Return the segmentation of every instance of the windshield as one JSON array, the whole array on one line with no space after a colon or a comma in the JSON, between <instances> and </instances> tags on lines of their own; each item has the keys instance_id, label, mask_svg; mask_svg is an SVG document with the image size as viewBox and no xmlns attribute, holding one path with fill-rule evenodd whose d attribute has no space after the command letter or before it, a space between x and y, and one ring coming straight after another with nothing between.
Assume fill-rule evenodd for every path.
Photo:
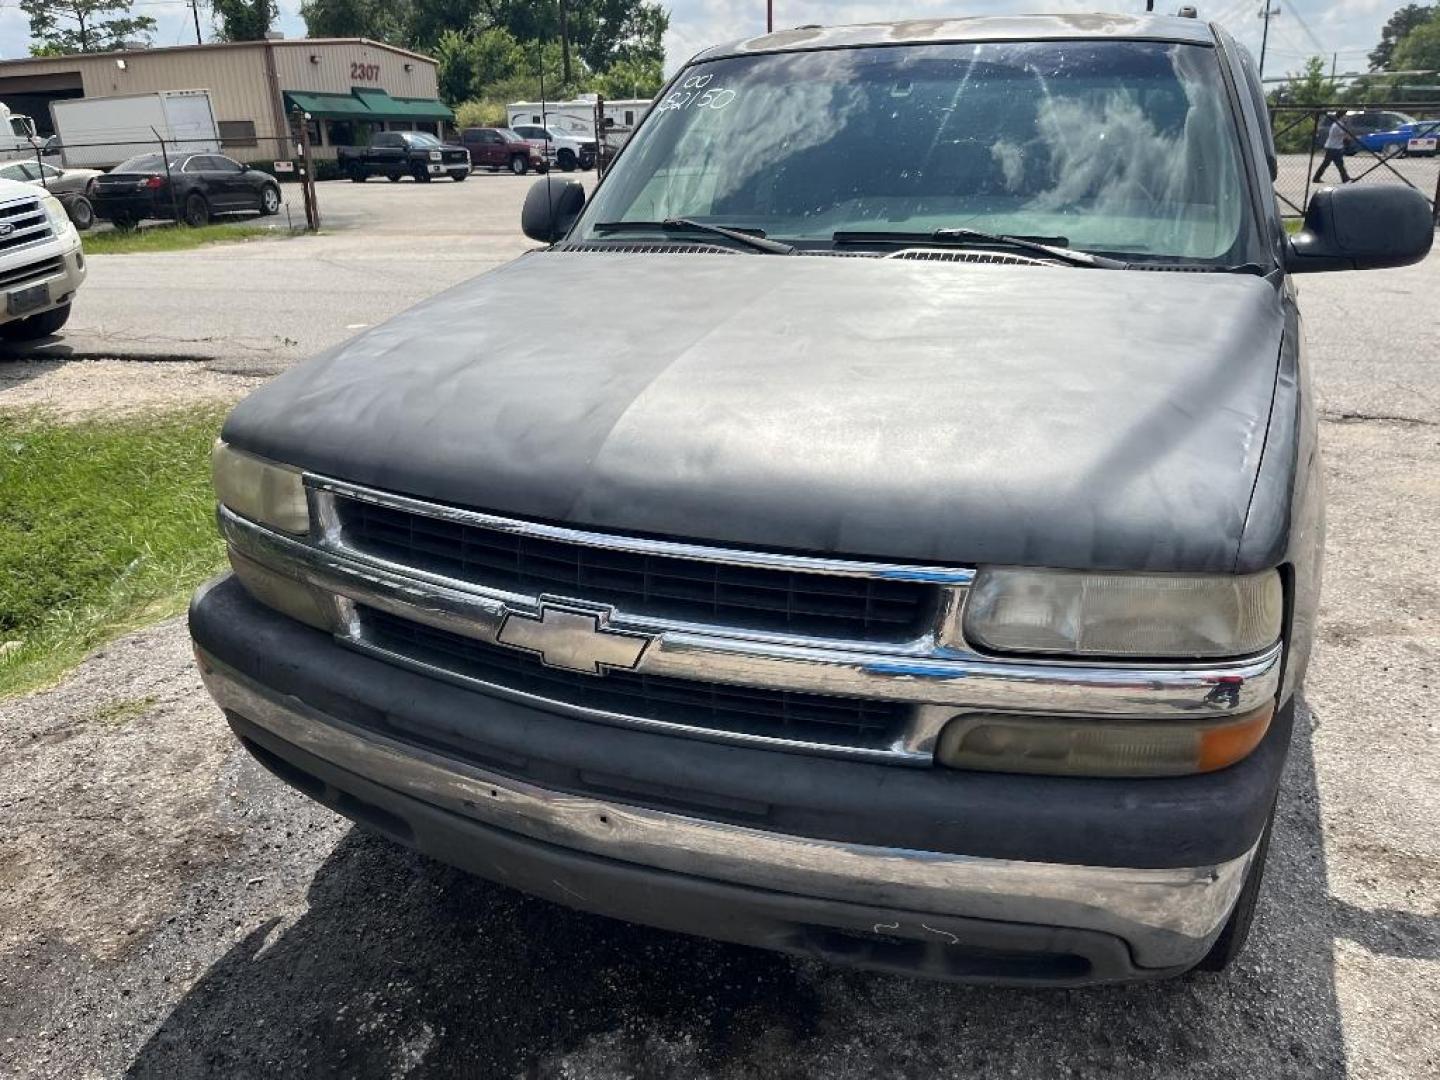
<instances>
[{"instance_id":1,"label":"windshield","mask_svg":"<svg viewBox=\"0 0 1440 1080\"><path fill-rule=\"evenodd\" d=\"M787 241L829 241L836 231L928 232L953 227L1061 239L1070 246L1105 253L1233 262L1253 239L1236 134L1215 51L1203 46L1150 42L1060 41L862 48L720 59L688 68L622 154L580 222L580 235L594 240L598 223L692 218L752 230Z\"/></svg>"},{"instance_id":2,"label":"windshield","mask_svg":"<svg viewBox=\"0 0 1440 1080\"><path fill-rule=\"evenodd\" d=\"M503 141L513 143L523 141L516 133L508 129L495 129Z\"/></svg>"},{"instance_id":3,"label":"windshield","mask_svg":"<svg viewBox=\"0 0 1440 1080\"><path fill-rule=\"evenodd\" d=\"M166 165L161 155L157 153L150 153L136 156L123 162L114 169L114 173L152 173L165 171ZM180 156L170 159L170 169L178 171L183 160Z\"/></svg>"},{"instance_id":4,"label":"windshield","mask_svg":"<svg viewBox=\"0 0 1440 1080\"><path fill-rule=\"evenodd\" d=\"M408 142L413 146L422 147L435 147L441 145L440 141L434 136L427 133L407 133L405 137Z\"/></svg>"}]
</instances>

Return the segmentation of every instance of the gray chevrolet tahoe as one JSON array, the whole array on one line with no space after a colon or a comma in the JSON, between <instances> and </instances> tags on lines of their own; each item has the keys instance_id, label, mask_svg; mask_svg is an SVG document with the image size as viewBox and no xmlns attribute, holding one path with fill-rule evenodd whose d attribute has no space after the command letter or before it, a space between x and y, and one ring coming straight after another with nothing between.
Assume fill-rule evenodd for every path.
<instances>
[{"instance_id":1,"label":"gray chevrolet tahoe","mask_svg":"<svg viewBox=\"0 0 1440 1080\"><path fill-rule=\"evenodd\" d=\"M195 596L189 619L204 680L244 746L285 782L398 842L538 897L640 923L887 970L997 983L1073 985L1223 968L1241 949L1254 909L1316 610L1323 526L1313 387L1302 361L1294 274L1399 265L1424 257L1434 234L1425 200L1403 186L1319 190L1297 235L1286 237L1272 188L1277 163L1254 64L1222 30L1193 19L1093 16L974 19L788 31L703 52L677 73L595 192L548 177L525 200L524 231L549 245L449 291L272 381L233 410L213 459L232 572ZM563 341L505 316L555 294L572 298Z\"/></svg>"}]
</instances>

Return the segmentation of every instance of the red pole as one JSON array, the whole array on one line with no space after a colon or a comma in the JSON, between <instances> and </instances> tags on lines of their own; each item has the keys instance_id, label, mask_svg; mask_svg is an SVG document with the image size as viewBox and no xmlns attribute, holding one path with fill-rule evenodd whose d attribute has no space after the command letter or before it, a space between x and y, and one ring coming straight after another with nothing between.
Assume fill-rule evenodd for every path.
<instances>
[{"instance_id":1,"label":"red pole","mask_svg":"<svg viewBox=\"0 0 1440 1080\"><path fill-rule=\"evenodd\" d=\"M766 25L767 33L773 32L773 0L767 0L766 7Z\"/></svg>"}]
</instances>

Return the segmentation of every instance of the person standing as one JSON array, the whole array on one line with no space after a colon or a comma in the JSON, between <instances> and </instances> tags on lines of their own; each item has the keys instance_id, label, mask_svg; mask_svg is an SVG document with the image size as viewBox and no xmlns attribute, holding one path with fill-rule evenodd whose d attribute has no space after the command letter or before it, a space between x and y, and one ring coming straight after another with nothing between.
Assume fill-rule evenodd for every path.
<instances>
[{"instance_id":1,"label":"person standing","mask_svg":"<svg viewBox=\"0 0 1440 1080\"><path fill-rule=\"evenodd\" d=\"M1349 183L1350 179L1345 166L1344 153L1348 138L1343 126L1340 114L1332 114L1331 121L1323 146L1324 158L1313 178L1313 182L1320 183L1327 168L1333 164L1338 168L1342 183Z\"/></svg>"}]
</instances>

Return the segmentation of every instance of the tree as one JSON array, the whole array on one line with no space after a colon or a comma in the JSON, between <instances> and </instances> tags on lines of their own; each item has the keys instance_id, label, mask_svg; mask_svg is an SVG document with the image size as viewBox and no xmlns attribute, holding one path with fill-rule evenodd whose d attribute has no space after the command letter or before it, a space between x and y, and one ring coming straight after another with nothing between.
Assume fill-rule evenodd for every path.
<instances>
[{"instance_id":1,"label":"tree","mask_svg":"<svg viewBox=\"0 0 1440 1080\"><path fill-rule=\"evenodd\" d=\"M41 49L56 50L63 54L104 51L119 49L139 38L147 38L157 23L151 17L130 15L131 0L20 0L20 6L29 19L31 36Z\"/></svg>"},{"instance_id":2,"label":"tree","mask_svg":"<svg viewBox=\"0 0 1440 1080\"><path fill-rule=\"evenodd\" d=\"M456 105L482 93L487 86L526 73L526 52L509 32L501 28L490 28L473 35L451 30L442 34L433 51L437 64L437 76L441 99Z\"/></svg>"},{"instance_id":3,"label":"tree","mask_svg":"<svg viewBox=\"0 0 1440 1080\"><path fill-rule=\"evenodd\" d=\"M1396 10L1382 29L1380 40L1376 47L1368 56L1371 71L1404 70L1403 65L1393 64L1396 47L1411 31L1430 20L1440 12L1440 5L1423 5L1411 3Z\"/></svg>"},{"instance_id":4,"label":"tree","mask_svg":"<svg viewBox=\"0 0 1440 1080\"><path fill-rule=\"evenodd\" d=\"M262 40L279 12L275 0L211 0L212 9L219 22L218 35L221 41L241 41Z\"/></svg>"},{"instance_id":5,"label":"tree","mask_svg":"<svg viewBox=\"0 0 1440 1080\"><path fill-rule=\"evenodd\" d=\"M1440 7L1427 22L1413 28L1396 45L1393 57L1393 69L1401 71L1425 70L1432 71L1440 70Z\"/></svg>"},{"instance_id":6,"label":"tree","mask_svg":"<svg viewBox=\"0 0 1440 1080\"><path fill-rule=\"evenodd\" d=\"M405 32L410 4L389 0L303 0L300 11L306 25L308 35L312 37L363 37L396 45L407 46L411 44Z\"/></svg>"},{"instance_id":7,"label":"tree","mask_svg":"<svg viewBox=\"0 0 1440 1080\"><path fill-rule=\"evenodd\" d=\"M640 97L649 98L658 93L664 83L663 62L655 60L618 60L593 80L593 89L607 99Z\"/></svg>"},{"instance_id":8,"label":"tree","mask_svg":"<svg viewBox=\"0 0 1440 1080\"><path fill-rule=\"evenodd\" d=\"M1287 81L1269 94L1271 105L1318 105L1330 103L1335 97L1335 88L1326 71L1326 64L1323 58L1316 56L1308 59L1299 72L1287 74ZM1275 126L1277 130L1275 138L1277 149L1283 153L1304 152L1315 129L1314 121L1308 117L1301 119L1292 114L1280 114L1284 119L1277 118Z\"/></svg>"}]
</instances>

